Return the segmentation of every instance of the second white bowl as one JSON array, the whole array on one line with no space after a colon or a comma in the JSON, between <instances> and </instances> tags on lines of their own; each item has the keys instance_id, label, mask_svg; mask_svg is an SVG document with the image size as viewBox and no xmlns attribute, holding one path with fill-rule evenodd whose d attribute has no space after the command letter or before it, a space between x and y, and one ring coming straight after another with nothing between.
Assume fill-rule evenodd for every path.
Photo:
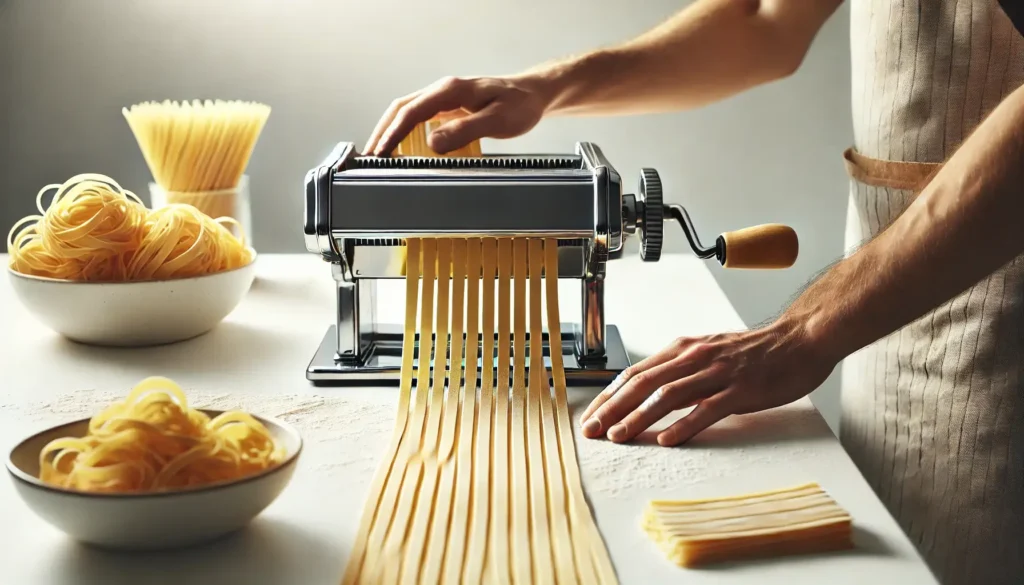
<instances>
[{"instance_id":1,"label":"second white bowl","mask_svg":"<svg viewBox=\"0 0 1024 585\"><path fill-rule=\"evenodd\" d=\"M233 311L248 291L254 279L256 255L253 250L253 262L237 269L191 278L129 282L79 282L24 275L7 268L11 284L23 305L42 323L68 338L81 343L108 346L144 346L165 344L189 339L208 332Z\"/></svg>"},{"instance_id":2,"label":"second white bowl","mask_svg":"<svg viewBox=\"0 0 1024 585\"><path fill-rule=\"evenodd\" d=\"M291 480L302 448L301 436L294 428L278 420L254 415L286 450L285 459L281 464L264 472L225 483L166 492L121 494L85 493L51 486L39 480L39 454L42 448L55 438L86 435L89 420L85 419L52 428L29 437L12 449L6 466L21 498L39 517L78 541L105 548L127 550L156 550L195 545L210 541L242 528L274 501ZM202 409L212 417L221 412Z\"/></svg>"}]
</instances>

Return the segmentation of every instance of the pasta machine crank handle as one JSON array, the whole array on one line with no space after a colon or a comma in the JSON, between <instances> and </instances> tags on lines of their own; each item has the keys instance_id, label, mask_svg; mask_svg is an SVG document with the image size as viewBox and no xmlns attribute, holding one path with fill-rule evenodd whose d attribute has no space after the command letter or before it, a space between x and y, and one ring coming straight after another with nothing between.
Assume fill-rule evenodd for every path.
<instances>
[{"instance_id":1,"label":"pasta machine crank handle","mask_svg":"<svg viewBox=\"0 0 1024 585\"><path fill-rule=\"evenodd\" d=\"M792 266L798 256L799 244L797 234L791 227L780 224L763 224L723 233L717 237L714 245L709 247L702 244L687 210L679 204L664 204L661 181L656 170L644 167L641 171L638 195L624 195L623 205L624 230L628 235L640 231L641 256L644 261L658 261L660 257L663 241L664 221L675 220L681 227L693 252L702 259L715 258L726 268L782 269Z\"/></svg>"}]
</instances>

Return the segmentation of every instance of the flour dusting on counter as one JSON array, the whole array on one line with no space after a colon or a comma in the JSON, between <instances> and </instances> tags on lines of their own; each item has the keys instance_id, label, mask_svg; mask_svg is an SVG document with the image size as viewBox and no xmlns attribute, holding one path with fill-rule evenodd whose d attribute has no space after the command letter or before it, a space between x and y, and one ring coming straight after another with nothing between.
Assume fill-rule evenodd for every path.
<instances>
[{"instance_id":1,"label":"flour dusting on counter","mask_svg":"<svg viewBox=\"0 0 1024 585\"><path fill-rule=\"evenodd\" d=\"M811 408L794 407L732 417L710 428L686 445L675 447L662 447L656 444L654 431L663 429L680 417L681 413L672 414L631 443L617 444L605 439L594 440L583 437L579 430L578 418L585 408L585 402L574 401L571 415L574 425L576 448L587 493L606 497L633 499L637 490L676 492L677 488L742 477L761 465L787 466L812 454L814 448L807 445L814 435L813 429L825 425Z\"/></svg>"}]
</instances>

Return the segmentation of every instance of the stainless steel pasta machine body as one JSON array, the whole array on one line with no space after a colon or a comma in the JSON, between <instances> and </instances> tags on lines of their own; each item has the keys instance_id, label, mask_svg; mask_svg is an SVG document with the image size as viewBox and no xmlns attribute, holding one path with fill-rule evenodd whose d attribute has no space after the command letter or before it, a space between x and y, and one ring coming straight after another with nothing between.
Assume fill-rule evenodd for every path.
<instances>
[{"instance_id":1,"label":"stainless steel pasta machine body","mask_svg":"<svg viewBox=\"0 0 1024 585\"><path fill-rule=\"evenodd\" d=\"M705 258L715 256L725 264L725 242L720 235L715 246L706 248L698 241L685 210L677 205L663 205L660 179L654 169L642 169L637 195L623 194L620 175L594 143L578 142L572 154L488 155L477 157L361 157L352 143L342 142L319 165L308 172L305 179L304 234L306 248L330 263L337 290L336 318L307 369L307 378L315 383L396 383L400 378L402 325L379 323L375 309L377 280L404 278L405 238L448 236L481 237L524 236L556 238L559 246L559 278L580 280L581 306L576 318L562 324L562 339L544 341L545 362L552 351L561 351L569 384L596 385L608 382L631 363L616 327L605 322L604 290L607 262L621 254L625 237L639 232L641 257L652 262L660 257L664 219L678 220L694 252Z\"/></svg>"}]
</instances>

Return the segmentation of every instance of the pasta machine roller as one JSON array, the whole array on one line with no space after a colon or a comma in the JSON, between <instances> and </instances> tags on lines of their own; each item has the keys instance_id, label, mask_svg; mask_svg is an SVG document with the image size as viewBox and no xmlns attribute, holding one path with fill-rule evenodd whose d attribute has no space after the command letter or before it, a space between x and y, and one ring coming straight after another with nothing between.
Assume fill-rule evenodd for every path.
<instances>
[{"instance_id":1,"label":"pasta machine roller","mask_svg":"<svg viewBox=\"0 0 1024 585\"><path fill-rule=\"evenodd\" d=\"M337 315L307 369L307 378L315 384L355 382L397 383L401 373L402 325L379 323L375 312L376 280L404 278L404 238L437 236L492 237L513 235L558 238L559 279L579 279L582 302L578 318L562 324L562 340L544 340L546 364L551 351L562 352L568 384L596 385L609 381L630 364L618 328L605 322L604 291L607 262L621 255L626 236L638 234L641 256L646 262L660 259L665 219L678 221L693 251L702 258L715 258L726 267L787 267L796 259L796 234L786 226L766 225L724 234L711 247L702 245L684 207L664 204L660 179L655 169L642 169L637 194L623 194L620 176L595 144L580 141L572 154L486 155L475 157L376 157L359 155L353 143L343 142L319 165L305 174L304 237L307 249L330 263L337 288Z\"/></svg>"}]
</instances>

